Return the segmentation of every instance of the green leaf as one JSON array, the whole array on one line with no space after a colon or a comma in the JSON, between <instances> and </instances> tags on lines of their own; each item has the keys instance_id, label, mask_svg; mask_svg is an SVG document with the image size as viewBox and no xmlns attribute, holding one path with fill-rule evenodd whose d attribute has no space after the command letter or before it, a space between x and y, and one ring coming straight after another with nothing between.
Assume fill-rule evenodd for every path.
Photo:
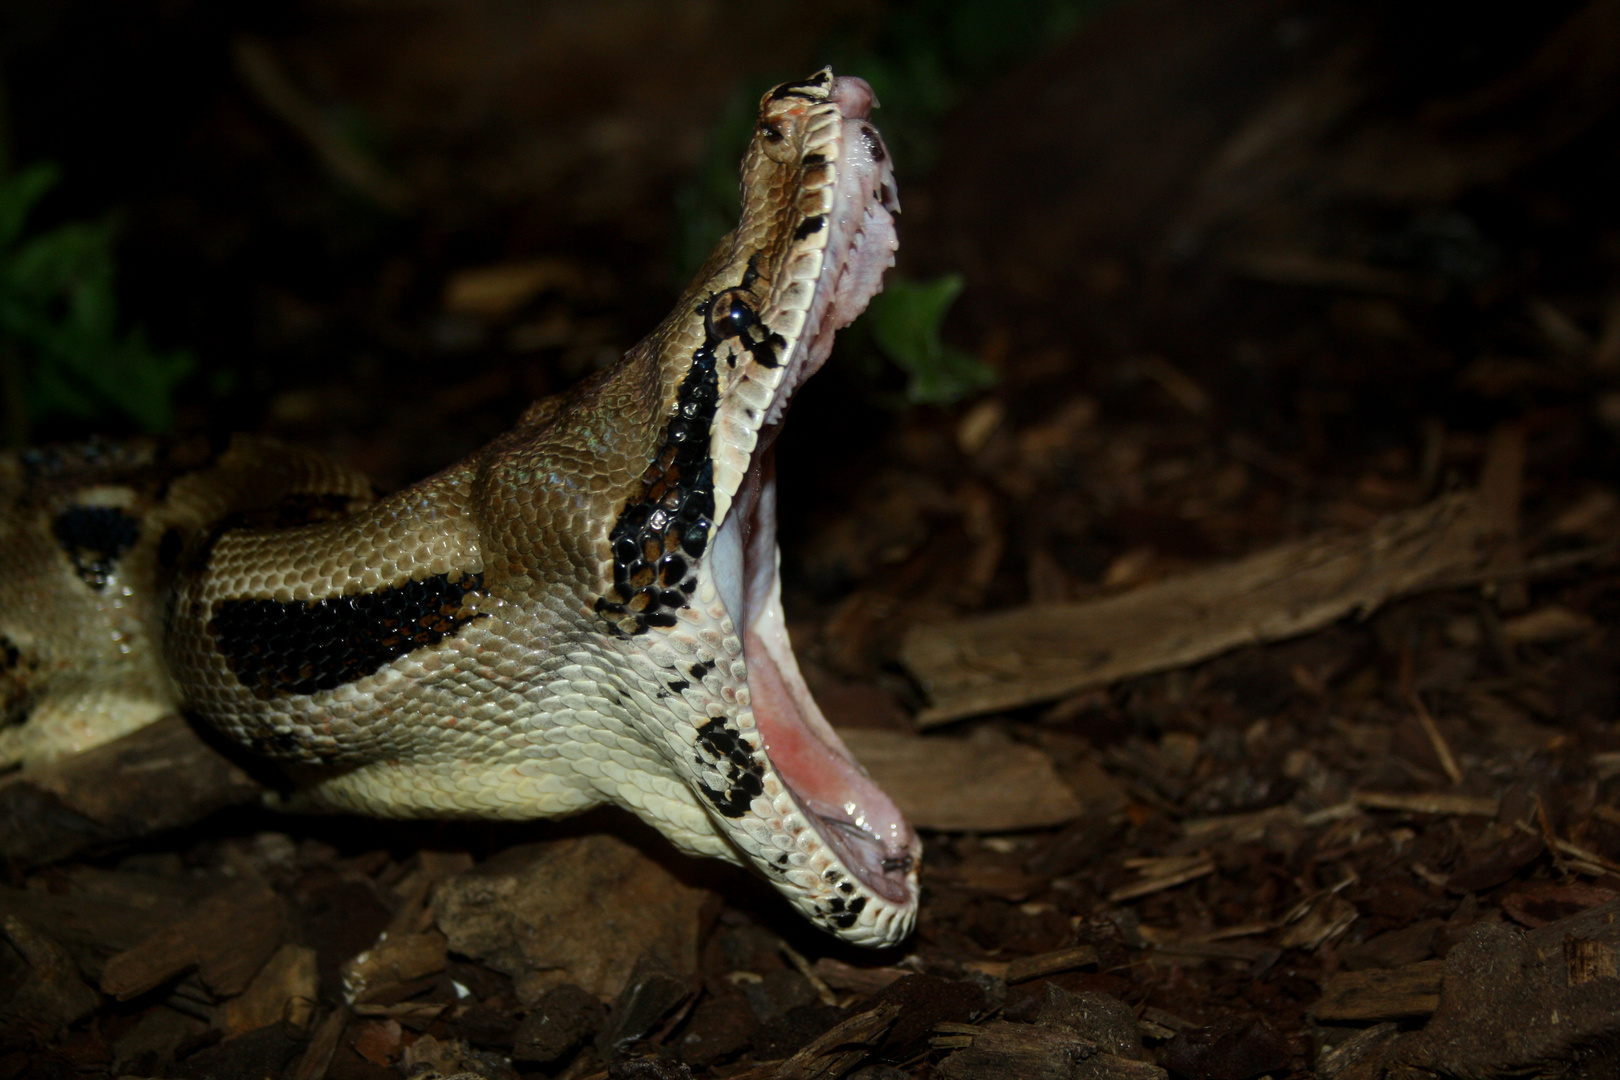
<instances>
[{"instance_id":1,"label":"green leaf","mask_svg":"<svg viewBox=\"0 0 1620 1080\"><path fill-rule=\"evenodd\" d=\"M28 433L17 428L55 414L95 421L119 412L147 431L162 431L172 424L174 396L181 382L192 374L196 362L187 352L155 352L139 331L121 332L115 290L114 226L110 220L68 222L44 231L27 231L29 213L57 179L54 166L43 164L0 179L0 357L7 366L6 385L23 389L27 415L10 414L8 437L19 442Z\"/></svg>"},{"instance_id":2,"label":"green leaf","mask_svg":"<svg viewBox=\"0 0 1620 1080\"><path fill-rule=\"evenodd\" d=\"M57 169L49 163L40 163L12 176L0 175L0 249L15 241L34 206L57 181Z\"/></svg>"},{"instance_id":3,"label":"green leaf","mask_svg":"<svg viewBox=\"0 0 1620 1080\"><path fill-rule=\"evenodd\" d=\"M943 319L964 285L961 275L947 275L930 282L915 282L892 277L886 281L884 291L872 299L865 316L873 339L881 351L909 376L906 397L913 404L947 404L994 385L997 373L970 354L944 345L939 334Z\"/></svg>"}]
</instances>

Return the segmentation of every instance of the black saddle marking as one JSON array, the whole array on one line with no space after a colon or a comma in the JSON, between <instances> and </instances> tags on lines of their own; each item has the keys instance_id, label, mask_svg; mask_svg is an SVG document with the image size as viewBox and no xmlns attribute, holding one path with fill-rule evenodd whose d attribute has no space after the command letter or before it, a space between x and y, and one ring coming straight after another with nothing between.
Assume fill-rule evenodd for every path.
<instances>
[{"instance_id":1,"label":"black saddle marking","mask_svg":"<svg viewBox=\"0 0 1620 1080\"><path fill-rule=\"evenodd\" d=\"M360 679L413 650L437 644L485 613L465 612L467 597L485 593L482 573L462 573L454 580L444 573L374 592L293 602L262 599L216 601L207 629L236 679L261 699L287 694L310 694Z\"/></svg>"},{"instance_id":2,"label":"black saddle marking","mask_svg":"<svg viewBox=\"0 0 1620 1080\"><path fill-rule=\"evenodd\" d=\"M76 506L64 510L53 519L51 527L53 535L72 562L79 577L92 589L99 592L105 588L121 556L136 544L140 536L140 520L121 508L107 507Z\"/></svg>"},{"instance_id":3,"label":"black saddle marking","mask_svg":"<svg viewBox=\"0 0 1620 1080\"><path fill-rule=\"evenodd\" d=\"M752 750L724 717L711 717L709 721L698 728L696 764L713 768L724 778L726 789L721 792L699 779L697 787L719 813L729 818L738 818L749 810L754 798L763 794L763 768Z\"/></svg>"}]
</instances>

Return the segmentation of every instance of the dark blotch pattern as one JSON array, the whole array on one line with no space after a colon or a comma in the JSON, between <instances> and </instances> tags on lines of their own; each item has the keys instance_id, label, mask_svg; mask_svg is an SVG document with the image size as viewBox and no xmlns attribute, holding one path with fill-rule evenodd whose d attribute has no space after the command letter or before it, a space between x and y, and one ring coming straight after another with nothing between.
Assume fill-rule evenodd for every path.
<instances>
[{"instance_id":1,"label":"dark blotch pattern","mask_svg":"<svg viewBox=\"0 0 1620 1080\"><path fill-rule=\"evenodd\" d=\"M208 630L237 680L261 699L283 694L308 694L337 687L375 672L394 659L421 647L437 644L480 615L463 612L468 595L484 593L483 575L461 573L455 581L444 573L372 593L289 602L261 599L217 601Z\"/></svg>"},{"instance_id":2,"label":"dark blotch pattern","mask_svg":"<svg viewBox=\"0 0 1620 1080\"><path fill-rule=\"evenodd\" d=\"M706 346L696 350L693 365L678 391L675 412L667 425L660 451L643 476L643 498L626 506L609 535L614 564L611 594L598 598L595 609L618 636L627 637L675 624L674 611L683 607L696 586L695 561L705 552L714 512L713 469L709 454L710 425L717 405L717 380L714 351Z\"/></svg>"},{"instance_id":3,"label":"dark blotch pattern","mask_svg":"<svg viewBox=\"0 0 1620 1080\"><path fill-rule=\"evenodd\" d=\"M99 592L104 589L121 556L136 544L140 534L140 520L122 509L109 507L72 507L58 514L52 523L52 532L58 543L68 555L81 579L91 588Z\"/></svg>"},{"instance_id":4,"label":"dark blotch pattern","mask_svg":"<svg viewBox=\"0 0 1620 1080\"><path fill-rule=\"evenodd\" d=\"M656 455L642 477L642 496L625 507L608 535L613 561L613 586L593 605L611 632L623 639L676 624L676 614L696 589L696 561L705 553L714 513L713 464L709 454L710 433L718 402L717 350L723 342L734 339L761 365L778 367L785 340L759 322L750 288L758 277L757 256L750 259L739 286L716 293L696 309L705 322L705 343L694 351L691 367L677 391L675 407Z\"/></svg>"},{"instance_id":5,"label":"dark blotch pattern","mask_svg":"<svg viewBox=\"0 0 1620 1080\"><path fill-rule=\"evenodd\" d=\"M863 125L860 130L863 137L875 161L880 163L886 160L886 152L882 142L873 128Z\"/></svg>"},{"instance_id":6,"label":"dark blotch pattern","mask_svg":"<svg viewBox=\"0 0 1620 1080\"><path fill-rule=\"evenodd\" d=\"M831 77L823 70L805 81L782 84L773 89L769 96L769 100L779 100L791 97L801 98L809 100L823 100ZM818 93L805 91L820 91Z\"/></svg>"},{"instance_id":7,"label":"dark blotch pattern","mask_svg":"<svg viewBox=\"0 0 1620 1080\"><path fill-rule=\"evenodd\" d=\"M35 691L35 666L30 657L5 635L0 634L0 726L20 724L27 720L32 707Z\"/></svg>"},{"instance_id":8,"label":"dark blotch pattern","mask_svg":"<svg viewBox=\"0 0 1620 1080\"><path fill-rule=\"evenodd\" d=\"M797 228L794 233L794 239L802 240L819 231L826 225L826 215L814 215L806 218Z\"/></svg>"},{"instance_id":9,"label":"dark blotch pattern","mask_svg":"<svg viewBox=\"0 0 1620 1080\"><path fill-rule=\"evenodd\" d=\"M767 368L776 368L781 362L780 352L785 348L785 339L768 329L758 318L751 305L755 298L745 287L722 290L698 309L705 316L706 338L705 349L712 352L722 343L734 339L756 362ZM735 367L735 353L727 360Z\"/></svg>"},{"instance_id":10,"label":"dark blotch pattern","mask_svg":"<svg viewBox=\"0 0 1620 1080\"><path fill-rule=\"evenodd\" d=\"M713 717L699 728L694 762L700 767L713 767L725 778L726 790L720 791L699 780L698 789L722 815L731 818L740 817L749 810L753 799L763 793L763 768L750 748L724 717Z\"/></svg>"}]
</instances>

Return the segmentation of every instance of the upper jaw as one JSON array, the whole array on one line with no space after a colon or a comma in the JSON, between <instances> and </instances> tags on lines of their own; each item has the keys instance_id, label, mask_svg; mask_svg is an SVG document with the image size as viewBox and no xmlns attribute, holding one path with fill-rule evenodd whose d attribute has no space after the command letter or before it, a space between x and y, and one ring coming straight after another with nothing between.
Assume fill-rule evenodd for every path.
<instances>
[{"instance_id":1,"label":"upper jaw","mask_svg":"<svg viewBox=\"0 0 1620 1080\"><path fill-rule=\"evenodd\" d=\"M874 100L870 86L857 77L833 77L826 68L808 81L776 87L761 100L761 131L782 131L786 142L794 142L790 182L771 178L782 166L773 156L787 152L780 144L758 135L743 170L744 222L735 237L734 265L742 265L736 283L750 282L746 289L716 289L709 303L724 305L736 298L752 309L753 326L715 343L720 403L711 427L710 451L714 465L716 526L722 524L746 473L757 464L758 452L773 439L796 389L819 369L831 351L835 332L853 321L881 288L882 273L893 265L898 244L894 219L900 208L891 161L878 131L867 119ZM772 235L752 247L751 200L778 199L787 209L787 219L764 222ZM712 305L705 326L714 326Z\"/></svg>"}]
</instances>

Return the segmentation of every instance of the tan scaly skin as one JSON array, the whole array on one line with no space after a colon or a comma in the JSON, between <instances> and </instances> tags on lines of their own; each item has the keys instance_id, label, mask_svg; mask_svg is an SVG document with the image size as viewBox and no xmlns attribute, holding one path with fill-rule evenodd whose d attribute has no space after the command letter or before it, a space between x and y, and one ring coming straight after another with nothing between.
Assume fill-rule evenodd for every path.
<instances>
[{"instance_id":1,"label":"tan scaly skin","mask_svg":"<svg viewBox=\"0 0 1620 1080\"><path fill-rule=\"evenodd\" d=\"M0 492L10 509L0 529L0 699L13 725L0 734L0 754L32 761L113 736L180 704L253 751L285 761L315 800L381 816L546 818L613 801L645 819L685 851L751 865L812 920L851 942L881 947L901 941L914 923L919 842L896 808L851 758L805 689L788 640L779 599L771 446L793 392L826 359L834 333L863 310L894 258L895 185L864 81L824 72L767 93L742 171L743 215L665 321L611 370L532 407L513 430L447 471L374 503L360 478L317 457L247 438L194 462L147 447L80 447L0 458ZM42 588L78 591L54 604L75 628L65 636L31 614ZM118 684L97 686L81 660L97 653Z\"/></svg>"}]
</instances>

